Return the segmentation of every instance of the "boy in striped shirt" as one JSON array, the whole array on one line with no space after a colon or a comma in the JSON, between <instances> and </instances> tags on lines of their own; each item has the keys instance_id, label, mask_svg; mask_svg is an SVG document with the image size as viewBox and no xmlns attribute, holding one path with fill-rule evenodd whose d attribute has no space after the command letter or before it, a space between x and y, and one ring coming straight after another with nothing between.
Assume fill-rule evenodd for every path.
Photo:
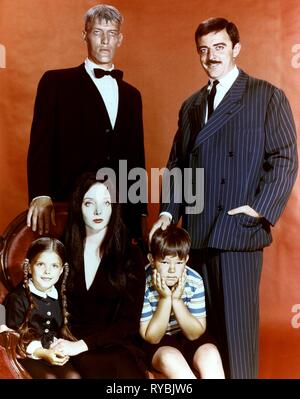
<instances>
[{"instance_id":1,"label":"boy in striped shirt","mask_svg":"<svg viewBox=\"0 0 300 399\"><path fill-rule=\"evenodd\" d=\"M216 347L205 333L206 327L205 295L203 282L201 276L194 270L186 265L189 257L190 243L190 238L187 232L183 229L174 225L169 225L165 230L159 229L154 233L150 245L150 251L148 258L150 263L146 267L146 287L140 325L140 334L147 343L146 350L149 356L149 362L154 369L164 374L165 378L177 379L182 378L190 379L194 378L224 378L224 373L220 356Z\"/></svg>"}]
</instances>

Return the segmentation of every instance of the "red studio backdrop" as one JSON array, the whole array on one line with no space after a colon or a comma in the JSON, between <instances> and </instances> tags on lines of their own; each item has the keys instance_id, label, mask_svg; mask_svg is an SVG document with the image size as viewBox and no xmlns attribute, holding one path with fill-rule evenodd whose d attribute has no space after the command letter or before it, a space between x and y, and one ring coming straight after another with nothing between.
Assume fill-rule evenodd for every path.
<instances>
[{"instance_id":1,"label":"red studio backdrop","mask_svg":"<svg viewBox=\"0 0 300 399\"><path fill-rule=\"evenodd\" d=\"M201 21L212 16L222 16L236 23L240 31L242 48L237 64L251 75L267 80L283 89L289 98L299 133L300 113L299 80L300 76L300 35L299 26L300 4L299 0L201 0L129 0L113 0L111 4L119 8L125 17L123 46L117 52L116 65L125 71L125 79L141 90L143 101L147 171L165 166L177 123L178 110L183 100L205 83L207 79L200 66L193 40L194 31ZM37 84L44 71L78 65L86 58L85 46L81 36L84 12L98 2L85 0L0 0L0 227L0 234L15 216L27 207L26 159L33 108ZM297 237L300 226L300 183L298 179L283 215L273 231L274 242L264 253L264 263L261 287L260 378L300 378L300 270L298 261L300 249ZM149 226L157 218L158 204L154 203L150 204ZM0 300L5 296L5 289L0 285Z\"/></svg>"}]
</instances>

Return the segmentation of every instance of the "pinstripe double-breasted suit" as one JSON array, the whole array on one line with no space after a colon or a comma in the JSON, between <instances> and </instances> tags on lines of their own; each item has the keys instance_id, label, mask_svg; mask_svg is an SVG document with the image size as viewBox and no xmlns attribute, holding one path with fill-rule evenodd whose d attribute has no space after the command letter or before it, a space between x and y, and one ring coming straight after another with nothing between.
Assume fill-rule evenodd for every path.
<instances>
[{"instance_id":1,"label":"pinstripe double-breasted suit","mask_svg":"<svg viewBox=\"0 0 300 399\"><path fill-rule=\"evenodd\" d=\"M220 338L220 343L224 364L228 363L227 377L236 378L253 378L257 377L258 353L258 306L259 284L262 262L262 248L270 244L272 240L270 226L275 224L284 209L296 177L297 167L296 132L290 107L283 91L264 81L253 78L240 70L238 77L204 126L204 120L207 92L206 86L183 102L179 116L178 130L173 143L167 167L171 169L175 167L186 168L204 168L204 210L198 214L186 214L184 203L175 203L171 193L171 202L162 204L161 210L171 213L176 223L182 215L183 226L189 231L192 241L192 248L198 251L202 260L202 265L198 265L206 286L208 312L210 312L212 330L219 334L222 330L224 342ZM249 205L263 217L259 219L243 214L228 216L228 211L243 205ZM200 184L196 180L191 184Z\"/></svg>"}]
</instances>

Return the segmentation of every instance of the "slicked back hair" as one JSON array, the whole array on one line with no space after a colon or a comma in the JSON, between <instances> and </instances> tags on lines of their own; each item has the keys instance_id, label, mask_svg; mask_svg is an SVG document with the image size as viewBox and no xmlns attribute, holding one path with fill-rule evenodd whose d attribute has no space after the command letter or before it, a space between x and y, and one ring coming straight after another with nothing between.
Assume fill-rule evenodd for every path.
<instances>
[{"instance_id":1,"label":"slicked back hair","mask_svg":"<svg viewBox=\"0 0 300 399\"><path fill-rule=\"evenodd\" d=\"M240 40L239 32L236 26L233 22L229 22L226 18L218 17L216 18L210 18L204 21L200 24L196 30L195 35L195 42L198 49L198 40L199 38L212 32L217 32L221 31L225 29L228 34L230 38L232 43L233 48Z\"/></svg>"},{"instance_id":2,"label":"slicked back hair","mask_svg":"<svg viewBox=\"0 0 300 399\"><path fill-rule=\"evenodd\" d=\"M119 27L123 24L124 19L122 15L118 10L118 9L110 5L102 4L93 7L89 9L86 13L84 17L85 31L88 31L90 27L95 21L99 21L104 20L107 22L115 22Z\"/></svg>"}]
</instances>

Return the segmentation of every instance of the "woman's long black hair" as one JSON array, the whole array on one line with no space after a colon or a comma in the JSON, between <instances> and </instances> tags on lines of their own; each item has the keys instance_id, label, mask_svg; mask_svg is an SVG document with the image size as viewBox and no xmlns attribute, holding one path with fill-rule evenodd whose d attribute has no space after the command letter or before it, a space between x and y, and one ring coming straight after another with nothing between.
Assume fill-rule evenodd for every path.
<instances>
[{"instance_id":1,"label":"woman's long black hair","mask_svg":"<svg viewBox=\"0 0 300 399\"><path fill-rule=\"evenodd\" d=\"M84 173L77 181L73 192L70 199L68 216L64 236L64 240L71 266L71 277L70 281L72 290L72 284L73 278L80 269L84 267L84 246L86 235L86 229L82 213L82 206L84 195L93 185L101 183L106 186L112 199L112 211L105 236L99 250L102 260L109 259L108 276L110 283L121 292L125 293L126 282L128 277L131 275L130 271L131 263L129 260L128 246L129 240L126 228L121 217L121 210L116 190L110 180L98 180L95 173Z\"/></svg>"}]
</instances>

